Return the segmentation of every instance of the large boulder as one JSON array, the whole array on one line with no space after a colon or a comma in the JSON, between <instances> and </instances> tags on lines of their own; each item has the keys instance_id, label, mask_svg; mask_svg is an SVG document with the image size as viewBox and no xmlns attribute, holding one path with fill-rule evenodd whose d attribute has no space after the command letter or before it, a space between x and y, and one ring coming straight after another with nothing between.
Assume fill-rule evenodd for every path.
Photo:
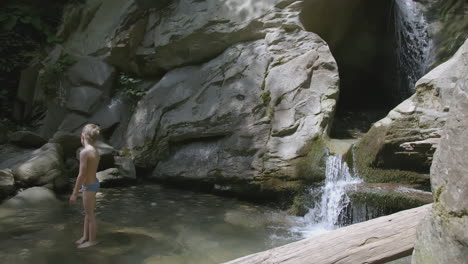
<instances>
[{"instance_id":1,"label":"large boulder","mask_svg":"<svg viewBox=\"0 0 468 264\"><path fill-rule=\"evenodd\" d=\"M23 147L32 147L36 148L40 147L46 143L47 142L44 138L37 134L33 132L27 131L17 131L9 135L9 140L10 142Z\"/></svg>"},{"instance_id":2,"label":"large boulder","mask_svg":"<svg viewBox=\"0 0 468 264\"><path fill-rule=\"evenodd\" d=\"M115 163L115 165L118 169L121 175L124 177L132 179L136 179L137 178L136 174L136 170L132 159L128 157L116 156L114 157Z\"/></svg>"},{"instance_id":3,"label":"large boulder","mask_svg":"<svg viewBox=\"0 0 468 264\"><path fill-rule=\"evenodd\" d=\"M46 100L47 110L41 121L38 131L42 137L49 139L58 131L78 134L84 124L89 123L90 119L100 107L108 101L112 86L115 80L116 72L115 68L109 64L105 62L105 58L89 56L81 56L80 53L73 53L68 49L60 50L59 59L53 60L48 64L57 67L59 64L62 70L59 74L60 82L56 96L49 99L39 98L35 101ZM36 90L42 90L43 83L40 79L37 84ZM48 57L54 57L55 48ZM48 66L45 66L42 72L48 72Z\"/></svg>"},{"instance_id":4,"label":"large boulder","mask_svg":"<svg viewBox=\"0 0 468 264\"><path fill-rule=\"evenodd\" d=\"M270 28L265 29L265 37L258 40L234 45L212 60L199 66L184 67L169 72L155 85L139 103L130 121L126 137L127 149L140 167L155 167L152 177L158 179L174 180L178 178L212 182L240 182L258 184L264 189L272 188L285 189L295 188L294 182L304 180L306 176L297 167L311 149L307 145L327 132L338 94L338 69L326 43L314 34L303 30L298 19L300 0L290 5L273 8L264 19L269 21Z\"/></svg>"},{"instance_id":5,"label":"large boulder","mask_svg":"<svg viewBox=\"0 0 468 264\"><path fill-rule=\"evenodd\" d=\"M419 80L416 85L416 93L396 107L383 119L373 125L368 133L364 136L355 149L355 157L356 165L360 175L368 182L393 182L422 183L427 180L434 153L439 144L441 135L449 113L452 94L457 84L466 79L466 64L463 59L468 48L465 44L453 58L431 71Z\"/></svg>"},{"instance_id":6,"label":"large boulder","mask_svg":"<svg viewBox=\"0 0 468 264\"><path fill-rule=\"evenodd\" d=\"M199 63L217 56L227 48L234 44L261 38L265 35L263 22L258 20L276 6L284 6L294 1L288 0L252 1L247 3L241 0L235 0L227 2L214 0L200 1L164 1L160 3L149 3L149 1L105 0L87 2L82 11L82 18L78 20L75 15L76 11L70 8L64 15L64 28L71 24L80 29L70 33L64 45L66 49L78 54L87 55L99 54L106 56L108 62L124 70L145 74L157 75L180 66Z\"/></svg>"},{"instance_id":7,"label":"large boulder","mask_svg":"<svg viewBox=\"0 0 468 264\"><path fill-rule=\"evenodd\" d=\"M133 183L137 180L134 174L132 178L131 175L127 175L121 171L117 168L110 168L103 171L97 172L96 176L100 183L102 187L106 188L107 187L129 184L129 183Z\"/></svg>"},{"instance_id":8,"label":"large boulder","mask_svg":"<svg viewBox=\"0 0 468 264\"><path fill-rule=\"evenodd\" d=\"M28 187L35 186L45 186L51 189L62 190L67 186L68 179L64 169L64 160L62 148L59 144L53 143L49 143L30 153L27 160L16 165L13 169L13 173L16 183L20 186Z\"/></svg>"},{"instance_id":9,"label":"large boulder","mask_svg":"<svg viewBox=\"0 0 468 264\"><path fill-rule=\"evenodd\" d=\"M84 86L78 86L80 87L75 87L70 90L69 98L67 104L67 108L70 110L75 111L89 115L93 112L100 101L102 93L101 91L92 87Z\"/></svg>"},{"instance_id":10,"label":"large boulder","mask_svg":"<svg viewBox=\"0 0 468 264\"><path fill-rule=\"evenodd\" d=\"M100 182L102 187L109 187L113 186L124 185L135 182L137 178L136 173L135 167L132 159L128 157L118 156L114 157L115 162L114 167L110 168L97 172L96 177Z\"/></svg>"},{"instance_id":11,"label":"large boulder","mask_svg":"<svg viewBox=\"0 0 468 264\"><path fill-rule=\"evenodd\" d=\"M459 79L452 78L453 95L450 99L450 114L439 145L434 157L434 162L431 168L431 181L434 192L434 203L431 214L425 219L419 228L412 263L417 264L449 263L458 264L466 263L468 259L468 199L468 162L468 147L466 143L468 139L468 79L466 75L468 71L468 40L448 63L452 64L451 70L462 74ZM445 63L442 67L447 67Z\"/></svg>"},{"instance_id":12,"label":"large boulder","mask_svg":"<svg viewBox=\"0 0 468 264\"><path fill-rule=\"evenodd\" d=\"M63 150L65 158L66 157L75 157L76 150L82 146L81 141L80 135L62 131L57 131L54 135L50 140L51 143L56 143L60 144Z\"/></svg>"},{"instance_id":13,"label":"large boulder","mask_svg":"<svg viewBox=\"0 0 468 264\"><path fill-rule=\"evenodd\" d=\"M20 192L12 198L6 201L2 205L2 207L20 208L24 208L25 206L38 207L49 207L53 204L58 204L59 202L55 195L52 191L47 188L43 187L32 187Z\"/></svg>"}]
</instances>

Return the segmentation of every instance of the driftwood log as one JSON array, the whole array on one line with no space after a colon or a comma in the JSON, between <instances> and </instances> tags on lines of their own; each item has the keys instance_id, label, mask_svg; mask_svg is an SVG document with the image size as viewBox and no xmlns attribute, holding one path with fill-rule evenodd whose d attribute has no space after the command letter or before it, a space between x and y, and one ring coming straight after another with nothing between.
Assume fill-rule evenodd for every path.
<instances>
[{"instance_id":1,"label":"driftwood log","mask_svg":"<svg viewBox=\"0 0 468 264\"><path fill-rule=\"evenodd\" d=\"M226 263L227 264L255 264L259 263L266 264L277 263L304 264L308 263L315 264L357 264L361 263L370 264L385 263L392 260L411 255L416 237L416 228L419 222L430 210L432 204L420 207L403 211L390 215L341 228L319 236L295 242L273 249L243 257Z\"/></svg>"}]
</instances>

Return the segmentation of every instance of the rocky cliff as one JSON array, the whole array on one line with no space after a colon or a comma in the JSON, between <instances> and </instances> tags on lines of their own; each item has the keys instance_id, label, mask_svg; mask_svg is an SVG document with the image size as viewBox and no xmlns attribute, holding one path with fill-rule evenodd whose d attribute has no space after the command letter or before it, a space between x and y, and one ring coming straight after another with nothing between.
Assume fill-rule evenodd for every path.
<instances>
[{"instance_id":1,"label":"rocky cliff","mask_svg":"<svg viewBox=\"0 0 468 264\"><path fill-rule=\"evenodd\" d=\"M157 180L207 184L211 188L227 191L249 190L245 193L295 191L306 182L319 182L324 178L323 157L327 152L324 141L329 132L338 100L349 106L381 105L389 102L355 100L363 92L373 94L369 100L393 93L386 89L388 77L376 73L391 55L393 48L382 41L380 37L393 38L392 32L382 33L390 20L379 15L394 12L389 1L378 5L371 0L364 4L355 2L349 4L349 14L321 12L342 9L338 2L308 2L296 0L254 1L228 0L187 1L103 0L87 0L67 6L57 35L65 41L51 50L46 58L36 60L22 74L15 110L16 119L29 118L35 119L39 136L62 146L65 158L74 156L74 151L79 145L78 133L83 125L89 122L99 124L103 130L104 140L149 173L148 177ZM447 81L459 73L438 71L418 81L416 94L392 111L389 116L375 125L359 144L354 155L359 173L369 182L401 182L428 185L428 171L448 110L446 99L451 90ZM375 8L378 12L371 19L380 19L379 27L368 27L357 32L347 24L352 23L357 27L370 24L360 18ZM426 15L434 14L438 1L427 0L418 4ZM428 19L434 36L444 28L434 16ZM345 81L348 100L339 96L338 87L340 76ZM334 16L340 16L338 28L333 27ZM338 64L322 36L330 43ZM444 9L453 10L455 5L445 4ZM462 34L465 27L453 30ZM111 159L104 169L112 167ZM311 31L319 30L320 37ZM363 90L351 90L366 86ZM374 79L383 82L375 84Z\"/></svg>"},{"instance_id":2,"label":"rocky cliff","mask_svg":"<svg viewBox=\"0 0 468 264\"><path fill-rule=\"evenodd\" d=\"M61 45L57 45L44 60L37 62L25 71L20 86L17 116L40 116L38 135L63 145L66 153L76 146L78 133L86 122L98 123L103 130L104 140L120 150L122 155L132 158L137 166L152 171L148 177L165 181L200 182L224 191L237 191L239 186L250 186L248 193L288 192L297 189L306 181L321 181L324 172L310 170L310 162L318 163L324 151L321 139L328 132L338 97L338 67L326 43L317 35L304 29L299 19L303 1L280 0L274 1L168 1L156 5L148 1L120 1L94 0L66 9L59 36L67 40ZM137 93L138 97L132 101L125 95ZM310 155L310 150L317 150L317 154Z\"/></svg>"},{"instance_id":3,"label":"rocky cliff","mask_svg":"<svg viewBox=\"0 0 468 264\"><path fill-rule=\"evenodd\" d=\"M468 42L467 40L454 57L441 67L451 66L446 70L463 72L461 79L450 79L454 87L450 102L450 113L437 150L434 156L434 161L431 168L431 181L434 192L434 203L431 214L421 224L418 231L418 238L413 255L413 263L429 264L434 263L465 263L468 259L468 238L467 234L468 222L468 204L466 200L468 196L468 169L467 162L468 156L467 147L465 143L468 139L468 80L466 74L468 70Z\"/></svg>"}]
</instances>

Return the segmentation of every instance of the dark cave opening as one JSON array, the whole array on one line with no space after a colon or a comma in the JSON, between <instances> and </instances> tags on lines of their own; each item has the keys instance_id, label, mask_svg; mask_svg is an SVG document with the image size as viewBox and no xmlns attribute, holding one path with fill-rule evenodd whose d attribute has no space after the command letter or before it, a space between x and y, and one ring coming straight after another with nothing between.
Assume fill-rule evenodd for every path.
<instances>
[{"instance_id":1,"label":"dark cave opening","mask_svg":"<svg viewBox=\"0 0 468 264\"><path fill-rule=\"evenodd\" d=\"M310 0L305 2L300 17L305 29L317 34L328 43L331 51L337 62L340 76L340 95L333 125L329 135L334 138L355 138L366 132L372 124L382 118L399 103L410 95L407 87L401 87L398 72L396 50L395 31L394 0L384 0L380 1L370 0Z\"/></svg>"}]
</instances>

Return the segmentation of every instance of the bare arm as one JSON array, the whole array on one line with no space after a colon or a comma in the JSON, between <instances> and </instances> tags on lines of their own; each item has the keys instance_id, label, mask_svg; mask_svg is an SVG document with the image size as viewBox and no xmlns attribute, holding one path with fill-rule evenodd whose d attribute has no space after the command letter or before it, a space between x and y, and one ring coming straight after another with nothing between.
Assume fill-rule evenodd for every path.
<instances>
[{"instance_id":1,"label":"bare arm","mask_svg":"<svg viewBox=\"0 0 468 264\"><path fill-rule=\"evenodd\" d=\"M73 192L70 198L70 202L75 203L78 192L82 185L86 177L87 168L88 164L87 165L88 159L88 154L87 150L84 150L80 152L80 160L79 173L74 187Z\"/></svg>"}]
</instances>

